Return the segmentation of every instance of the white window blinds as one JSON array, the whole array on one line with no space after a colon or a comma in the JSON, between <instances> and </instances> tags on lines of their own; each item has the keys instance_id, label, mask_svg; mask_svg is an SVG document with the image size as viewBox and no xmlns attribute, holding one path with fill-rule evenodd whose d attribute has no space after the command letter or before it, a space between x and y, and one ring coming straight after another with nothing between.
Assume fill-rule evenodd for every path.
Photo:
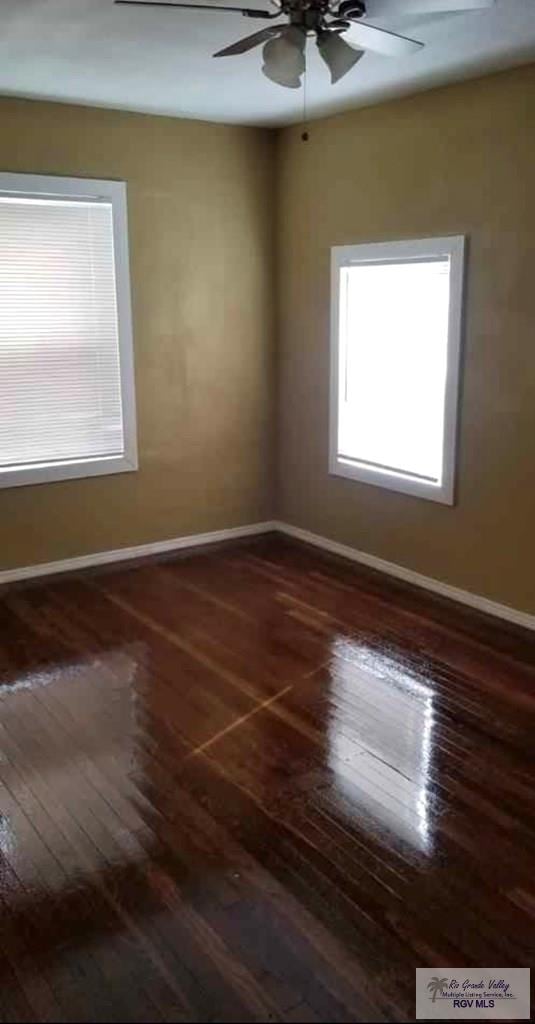
<instances>
[{"instance_id":1,"label":"white window blinds","mask_svg":"<svg viewBox=\"0 0 535 1024\"><path fill-rule=\"evenodd\" d=\"M124 449L111 203L106 202L0 196L0 467L25 466L120 455Z\"/></svg>"}]
</instances>

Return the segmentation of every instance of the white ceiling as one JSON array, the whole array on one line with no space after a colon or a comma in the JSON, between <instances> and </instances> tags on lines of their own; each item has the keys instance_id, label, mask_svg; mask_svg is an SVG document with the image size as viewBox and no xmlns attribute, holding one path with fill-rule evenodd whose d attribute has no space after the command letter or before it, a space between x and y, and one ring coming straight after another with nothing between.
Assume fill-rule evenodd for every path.
<instances>
[{"instance_id":1,"label":"white ceiling","mask_svg":"<svg viewBox=\"0 0 535 1024\"><path fill-rule=\"evenodd\" d=\"M232 13L122 7L109 0L0 0L0 94L39 98L227 122L273 125L299 121L303 106L303 90L289 90L268 82L261 73L261 49L252 50L242 56L213 60L211 53L267 24ZM367 54L341 82L331 87L327 71L310 42L307 53L307 100L310 117L345 109L535 59L535 0L497 0L493 9L474 12L373 21L423 40L425 48L414 55L400 59ZM254 6L269 8L269 0L249 0ZM238 5L242 0L225 0Z\"/></svg>"}]
</instances>

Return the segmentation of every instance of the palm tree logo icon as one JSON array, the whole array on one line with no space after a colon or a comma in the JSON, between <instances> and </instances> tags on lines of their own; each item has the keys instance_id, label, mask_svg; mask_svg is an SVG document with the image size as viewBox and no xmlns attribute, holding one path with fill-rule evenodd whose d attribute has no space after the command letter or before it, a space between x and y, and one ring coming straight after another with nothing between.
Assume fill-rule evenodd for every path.
<instances>
[{"instance_id":1,"label":"palm tree logo icon","mask_svg":"<svg viewBox=\"0 0 535 1024\"><path fill-rule=\"evenodd\" d=\"M432 998L432 1002L434 1003L438 994L443 994L443 991L448 982L448 978L439 978L435 976L428 982L427 986L428 990L433 993Z\"/></svg>"}]
</instances>

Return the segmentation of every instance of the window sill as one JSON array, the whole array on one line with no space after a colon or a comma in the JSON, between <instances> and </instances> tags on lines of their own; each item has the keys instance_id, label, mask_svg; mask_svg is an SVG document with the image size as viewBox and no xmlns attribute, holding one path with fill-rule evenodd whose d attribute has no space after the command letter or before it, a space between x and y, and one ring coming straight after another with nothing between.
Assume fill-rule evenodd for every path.
<instances>
[{"instance_id":1,"label":"window sill","mask_svg":"<svg viewBox=\"0 0 535 1024\"><path fill-rule=\"evenodd\" d=\"M136 471L138 467L137 452L127 456L123 455L106 458L79 460L72 462L58 462L34 466L23 466L0 470L0 489L42 484L77 479L81 479L104 475L117 474Z\"/></svg>"},{"instance_id":2,"label":"window sill","mask_svg":"<svg viewBox=\"0 0 535 1024\"><path fill-rule=\"evenodd\" d=\"M455 503L453 482L444 480L441 484L436 484L413 477L407 476L383 469L371 467L355 461L343 459L339 456L333 456L330 461L329 468L330 475L346 478L351 480L421 498L451 506Z\"/></svg>"}]
</instances>

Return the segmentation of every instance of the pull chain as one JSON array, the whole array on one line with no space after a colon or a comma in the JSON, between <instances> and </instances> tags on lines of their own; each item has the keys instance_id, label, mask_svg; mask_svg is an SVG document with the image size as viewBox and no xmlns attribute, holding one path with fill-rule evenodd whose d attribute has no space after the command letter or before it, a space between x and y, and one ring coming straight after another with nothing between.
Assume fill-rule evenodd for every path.
<instances>
[{"instance_id":1,"label":"pull chain","mask_svg":"<svg viewBox=\"0 0 535 1024\"><path fill-rule=\"evenodd\" d=\"M306 91L307 77L306 67L303 76L303 103L302 126L301 140L306 143L309 139L309 134L307 122L307 95Z\"/></svg>"}]
</instances>

